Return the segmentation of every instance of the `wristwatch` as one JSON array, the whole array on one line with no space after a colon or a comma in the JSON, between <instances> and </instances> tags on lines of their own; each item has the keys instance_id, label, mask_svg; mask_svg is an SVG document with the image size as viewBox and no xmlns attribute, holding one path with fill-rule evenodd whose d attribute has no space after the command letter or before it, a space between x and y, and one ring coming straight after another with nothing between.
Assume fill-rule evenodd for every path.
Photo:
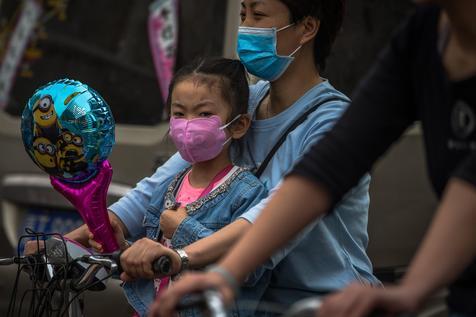
<instances>
[{"instance_id":1,"label":"wristwatch","mask_svg":"<svg viewBox=\"0 0 476 317\"><path fill-rule=\"evenodd\" d=\"M173 249L179 256L181 263L179 271L179 273L183 271L188 269L189 263L189 258L185 250L180 248L178 249Z\"/></svg>"}]
</instances>

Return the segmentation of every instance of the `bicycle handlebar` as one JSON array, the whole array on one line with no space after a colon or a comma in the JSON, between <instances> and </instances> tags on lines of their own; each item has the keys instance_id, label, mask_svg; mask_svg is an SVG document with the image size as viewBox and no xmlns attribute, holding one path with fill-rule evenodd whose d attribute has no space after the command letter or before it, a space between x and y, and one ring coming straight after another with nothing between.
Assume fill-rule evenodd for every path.
<instances>
[{"instance_id":1,"label":"bicycle handlebar","mask_svg":"<svg viewBox=\"0 0 476 317\"><path fill-rule=\"evenodd\" d=\"M90 264L96 264L101 265L111 270L116 273L122 273L123 271L120 261L121 252L119 251L109 254L87 255L81 256L81 261ZM170 257L166 255L162 255L157 259L152 262L152 269L155 274L160 275L170 275L172 268L172 261Z\"/></svg>"},{"instance_id":2,"label":"bicycle handlebar","mask_svg":"<svg viewBox=\"0 0 476 317\"><path fill-rule=\"evenodd\" d=\"M181 300L176 306L177 311L180 311L193 308L201 309L207 311L209 317L227 317L226 308L224 304L220 292L213 290L208 290L203 292L191 294ZM320 297L311 297L300 300L296 302L280 316L285 317L315 317L319 312L322 302ZM379 317L387 315L384 311L376 310L368 315L368 317ZM412 313L398 313L396 317L415 317L416 315Z\"/></svg>"},{"instance_id":3,"label":"bicycle handlebar","mask_svg":"<svg viewBox=\"0 0 476 317\"><path fill-rule=\"evenodd\" d=\"M26 264L28 263L27 258L26 256L14 256L16 257L4 258L0 258L0 266L6 265L19 264Z\"/></svg>"}]
</instances>

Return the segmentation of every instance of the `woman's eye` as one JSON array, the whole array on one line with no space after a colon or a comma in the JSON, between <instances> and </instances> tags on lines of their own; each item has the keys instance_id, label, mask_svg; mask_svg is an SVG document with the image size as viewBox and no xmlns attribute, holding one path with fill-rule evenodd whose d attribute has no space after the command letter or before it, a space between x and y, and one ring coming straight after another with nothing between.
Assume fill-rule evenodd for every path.
<instances>
[{"instance_id":1,"label":"woman's eye","mask_svg":"<svg viewBox=\"0 0 476 317\"><path fill-rule=\"evenodd\" d=\"M261 18L266 16L267 15L262 12L256 11L254 13L255 18L256 17Z\"/></svg>"},{"instance_id":2,"label":"woman's eye","mask_svg":"<svg viewBox=\"0 0 476 317\"><path fill-rule=\"evenodd\" d=\"M244 12L240 12L240 18L242 22L245 21L246 17L246 13Z\"/></svg>"}]
</instances>

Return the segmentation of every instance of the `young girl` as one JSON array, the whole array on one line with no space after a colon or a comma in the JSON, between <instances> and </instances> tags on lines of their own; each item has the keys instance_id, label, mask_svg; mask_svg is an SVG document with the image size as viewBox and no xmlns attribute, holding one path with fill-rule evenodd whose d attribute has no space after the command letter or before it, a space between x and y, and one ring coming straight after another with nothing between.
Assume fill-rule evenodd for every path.
<instances>
[{"instance_id":1,"label":"young girl","mask_svg":"<svg viewBox=\"0 0 476 317\"><path fill-rule=\"evenodd\" d=\"M254 175L246 169L233 165L230 159L229 150L230 144L241 138L246 132L251 121L246 113L249 93L245 69L239 61L220 58L204 60L181 69L176 75L170 86L168 105L170 112L170 126L169 135L183 159L191 163L185 169L155 188L143 222L144 229L142 234L149 239L162 242L171 247L179 256L183 256L182 248L213 233L231 222L266 196L265 188ZM125 284L125 291L130 303L140 316L145 315L149 306L157 294L167 287L169 282L168 278L154 280L139 280ZM186 269L186 262L182 262L180 270Z\"/></svg>"}]
</instances>

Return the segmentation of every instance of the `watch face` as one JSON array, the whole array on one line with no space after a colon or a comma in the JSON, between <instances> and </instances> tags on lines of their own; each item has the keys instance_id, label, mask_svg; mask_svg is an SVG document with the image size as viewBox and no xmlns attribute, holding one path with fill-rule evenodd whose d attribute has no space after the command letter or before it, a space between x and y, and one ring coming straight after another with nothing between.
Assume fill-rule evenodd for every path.
<instances>
[{"instance_id":1,"label":"watch face","mask_svg":"<svg viewBox=\"0 0 476 317\"><path fill-rule=\"evenodd\" d=\"M174 251L179 255L181 262L181 267L180 271L186 270L188 267L189 259L187 253L182 249L175 249Z\"/></svg>"}]
</instances>

